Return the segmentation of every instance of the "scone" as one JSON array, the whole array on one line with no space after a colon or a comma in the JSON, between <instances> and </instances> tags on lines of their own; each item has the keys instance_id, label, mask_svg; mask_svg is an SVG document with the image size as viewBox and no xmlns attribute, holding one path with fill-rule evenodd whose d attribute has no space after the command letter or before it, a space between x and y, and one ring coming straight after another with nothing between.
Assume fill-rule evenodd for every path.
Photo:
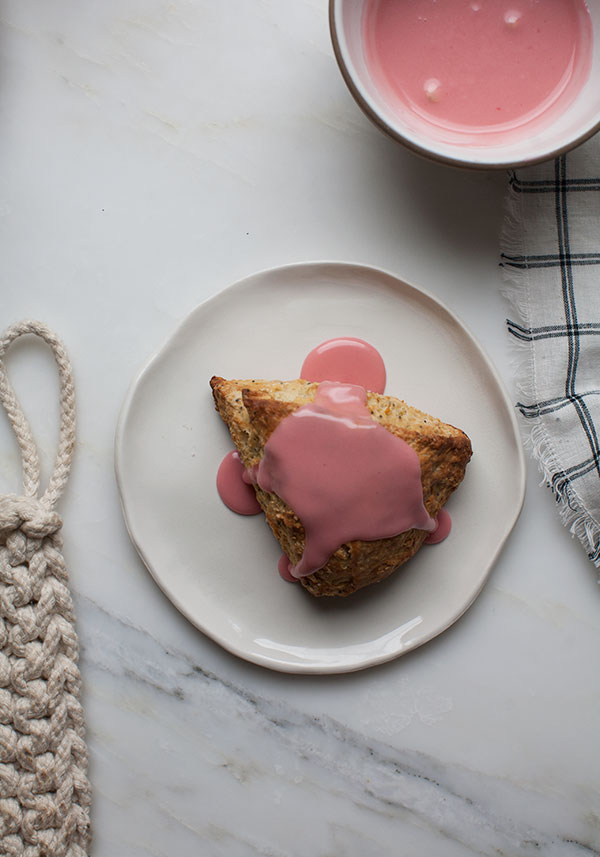
<instances>
[{"instance_id":1,"label":"scone","mask_svg":"<svg viewBox=\"0 0 600 857\"><path fill-rule=\"evenodd\" d=\"M420 466L423 504L429 516L434 518L462 480L472 453L470 440L465 433L390 396L366 392L366 404L372 418L389 432L409 445L417 455ZM217 411L227 426L243 464L250 472L255 471L263 457L266 442L281 421L298 409L314 401L319 384L306 381L227 380L214 376L210 382ZM367 585L385 579L419 550L428 534L426 530L413 528L392 537L372 540L350 540L334 550L325 564L316 571L300 578L301 584L314 596L346 596ZM276 493L267 492L255 485L256 496L272 531L292 564L300 562L305 546L305 530L297 515Z\"/></svg>"}]
</instances>

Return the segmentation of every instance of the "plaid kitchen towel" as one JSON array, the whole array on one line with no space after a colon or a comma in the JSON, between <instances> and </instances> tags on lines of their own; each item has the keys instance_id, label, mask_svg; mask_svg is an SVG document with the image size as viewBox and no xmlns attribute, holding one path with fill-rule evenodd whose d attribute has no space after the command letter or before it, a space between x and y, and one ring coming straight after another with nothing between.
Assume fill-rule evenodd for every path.
<instances>
[{"instance_id":1,"label":"plaid kitchen towel","mask_svg":"<svg viewBox=\"0 0 600 857\"><path fill-rule=\"evenodd\" d=\"M507 280L506 294L510 304L509 333L520 349L517 373L517 406L526 430L527 441L555 497L562 520L581 541L594 565L600 566L600 134L572 152L544 164L510 173L505 226L502 239L502 263Z\"/></svg>"}]
</instances>

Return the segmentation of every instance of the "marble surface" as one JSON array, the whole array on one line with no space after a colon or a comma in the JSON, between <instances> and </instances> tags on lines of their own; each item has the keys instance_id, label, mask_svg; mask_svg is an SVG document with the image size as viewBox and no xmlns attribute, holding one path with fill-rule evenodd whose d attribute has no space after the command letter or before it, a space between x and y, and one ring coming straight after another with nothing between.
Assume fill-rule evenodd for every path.
<instances>
[{"instance_id":1,"label":"marble surface","mask_svg":"<svg viewBox=\"0 0 600 857\"><path fill-rule=\"evenodd\" d=\"M78 388L79 443L72 478L63 503L65 552L77 606L94 800L95 856L392 857L399 855L589 857L600 854L598 621L600 602L596 572L560 522L532 463L524 511L482 594L456 626L429 644L383 667L338 677L289 676L265 670L230 656L191 627L158 590L126 537L113 470L114 428L126 390L142 363L196 304L245 274L277 264L324 258L380 265L438 294L476 332L510 388L512 376L497 244L506 178L502 173L466 173L424 162L385 138L358 111L339 75L329 43L326 0L106 0L99 2L4 0L0 6L0 226L2 323L38 316L59 331L71 352ZM51 362L41 346L23 344L9 358L10 371L35 428L48 470L57 437L57 387ZM17 447L3 422L0 427L1 490L16 491L20 481Z\"/></svg>"}]
</instances>

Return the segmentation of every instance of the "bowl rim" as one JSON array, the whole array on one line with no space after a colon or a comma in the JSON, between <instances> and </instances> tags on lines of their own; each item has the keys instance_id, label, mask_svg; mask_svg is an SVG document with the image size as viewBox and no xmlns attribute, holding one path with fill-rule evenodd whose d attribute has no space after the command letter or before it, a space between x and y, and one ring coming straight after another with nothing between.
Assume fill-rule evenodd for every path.
<instances>
[{"instance_id":1,"label":"bowl rim","mask_svg":"<svg viewBox=\"0 0 600 857\"><path fill-rule=\"evenodd\" d=\"M532 157L502 161L477 161L441 153L404 136L400 131L381 117L361 91L345 58L340 35L341 27L338 23L337 15L346 0L329 0L329 28L335 58L345 83L357 104L372 123L387 135L411 151L427 159L447 165L475 170L513 169L530 166L552 160L575 148L596 134L600 129L600 111L597 119L591 127L585 129L575 137L563 144Z\"/></svg>"}]
</instances>

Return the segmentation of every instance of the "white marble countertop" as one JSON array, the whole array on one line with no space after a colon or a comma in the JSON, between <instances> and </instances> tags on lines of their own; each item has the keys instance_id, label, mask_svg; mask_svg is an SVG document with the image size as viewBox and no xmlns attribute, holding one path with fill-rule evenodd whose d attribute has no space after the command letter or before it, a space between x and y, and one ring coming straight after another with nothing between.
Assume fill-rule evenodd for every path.
<instances>
[{"instance_id":1,"label":"white marble countertop","mask_svg":"<svg viewBox=\"0 0 600 857\"><path fill-rule=\"evenodd\" d=\"M595 570L559 522L550 496L530 462L526 507L483 592L461 621L437 639L385 666L339 677L302 677L271 672L230 656L186 622L155 585L126 536L113 470L114 428L125 393L139 367L195 305L245 274L287 262L328 259L363 262L391 270L440 296L480 338L510 389L512 374L497 248L506 175L462 172L418 160L375 130L355 106L337 70L330 47L325 0L106 0L99 2L4 0L0 8L0 224L3 325L24 317L40 317L59 332L72 354L78 390L79 442L72 478L63 503L65 551L77 607L90 755L96 857L185 857L201 854L216 857L394 857L400 855L581 857L600 854L598 622L599 594ZM49 355L36 346L16 348L8 363L49 464L56 441L56 384ZM16 445L1 424L2 490L17 491L20 479Z\"/></svg>"}]
</instances>

